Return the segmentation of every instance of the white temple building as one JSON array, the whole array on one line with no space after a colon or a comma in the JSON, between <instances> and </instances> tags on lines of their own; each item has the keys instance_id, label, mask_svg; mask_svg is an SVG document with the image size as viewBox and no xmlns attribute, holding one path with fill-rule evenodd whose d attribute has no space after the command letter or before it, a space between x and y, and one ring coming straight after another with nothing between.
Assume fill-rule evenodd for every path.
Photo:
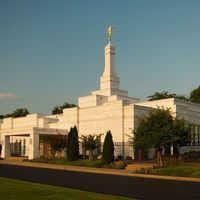
<instances>
[{"instance_id":1,"label":"white temple building","mask_svg":"<svg viewBox=\"0 0 200 200\"><path fill-rule=\"evenodd\" d=\"M26 156L30 159L39 158L42 150L41 137L47 135L67 134L71 127L76 125L78 129L79 135L98 134L103 134L101 140L103 143L106 132L110 130L113 136L113 140L115 144L115 156L129 156L133 158L133 147L129 144L127 135L132 135L132 131L137 124L137 119L148 112L150 109L159 107L162 108L170 108L174 116L180 116L185 118L192 126L193 140L190 147L185 147L183 151L195 150L199 150L200 142L200 104L172 98L154 101L140 102L139 98L128 97L128 91L120 90L120 81L115 68L115 47L110 41L105 47L105 65L103 73L100 79L100 89L92 92L88 96L78 97L78 107L64 109L62 114L45 116L40 114L30 114L25 117L15 118L5 118L0 121L0 139L2 146L2 157L6 158L16 154L16 150L19 156Z\"/></svg>"}]
</instances>

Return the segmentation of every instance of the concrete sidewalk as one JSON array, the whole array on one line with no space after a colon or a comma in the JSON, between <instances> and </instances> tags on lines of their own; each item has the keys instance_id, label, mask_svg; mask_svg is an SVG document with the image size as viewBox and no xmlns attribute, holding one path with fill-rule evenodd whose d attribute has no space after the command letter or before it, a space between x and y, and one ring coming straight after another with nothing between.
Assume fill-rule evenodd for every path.
<instances>
[{"instance_id":1,"label":"concrete sidewalk","mask_svg":"<svg viewBox=\"0 0 200 200\"><path fill-rule=\"evenodd\" d=\"M0 164L5 164L22 166L31 167L41 168L52 169L62 170L73 171L89 173L105 174L114 175L124 176L135 177L139 177L153 179L173 180L181 181L194 182L200 182L200 179L196 178L182 177L166 176L152 175L136 174L132 172L134 171L128 170L113 169L99 168L95 168L76 166L72 166L56 164L42 163L28 162L5 160L0 160Z\"/></svg>"}]
</instances>

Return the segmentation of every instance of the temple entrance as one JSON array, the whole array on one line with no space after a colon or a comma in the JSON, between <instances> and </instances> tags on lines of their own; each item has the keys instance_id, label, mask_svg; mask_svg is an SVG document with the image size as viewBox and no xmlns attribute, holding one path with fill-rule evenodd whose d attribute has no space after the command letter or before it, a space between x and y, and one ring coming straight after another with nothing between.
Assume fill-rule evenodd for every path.
<instances>
[{"instance_id":1,"label":"temple entrance","mask_svg":"<svg viewBox=\"0 0 200 200\"><path fill-rule=\"evenodd\" d=\"M10 152L11 156L18 157L22 156L26 156L26 139L19 139L15 140L16 141L10 143Z\"/></svg>"},{"instance_id":2,"label":"temple entrance","mask_svg":"<svg viewBox=\"0 0 200 200\"><path fill-rule=\"evenodd\" d=\"M66 135L60 135L62 134L56 135L42 135L41 133L40 137L39 142L40 140L39 147L40 153L40 157L44 158L48 158L56 156L59 157L64 157L65 155L65 149L64 151L66 144Z\"/></svg>"},{"instance_id":3,"label":"temple entrance","mask_svg":"<svg viewBox=\"0 0 200 200\"><path fill-rule=\"evenodd\" d=\"M31 129L24 130L24 132L16 130L14 134L10 133L6 133L1 136L2 148L1 156L6 159L8 158L12 158L16 157L18 158L23 157L21 158L28 157L26 158L30 160L33 159L40 158L40 156L48 157L50 156L54 156L57 152L60 153L60 139L66 138L66 130L60 129L36 128L29 128Z\"/></svg>"}]
</instances>

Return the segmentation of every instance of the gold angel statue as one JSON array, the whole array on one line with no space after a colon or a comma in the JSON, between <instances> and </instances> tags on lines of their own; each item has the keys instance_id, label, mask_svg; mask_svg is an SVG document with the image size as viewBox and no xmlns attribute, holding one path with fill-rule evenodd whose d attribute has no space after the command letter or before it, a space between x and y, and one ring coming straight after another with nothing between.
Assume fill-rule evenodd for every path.
<instances>
[{"instance_id":1,"label":"gold angel statue","mask_svg":"<svg viewBox=\"0 0 200 200\"><path fill-rule=\"evenodd\" d=\"M109 25L107 29L107 33L108 37L110 43L111 42L112 34L112 30L113 32L114 27L110 26Z\"/></svg>"}]
</instances>

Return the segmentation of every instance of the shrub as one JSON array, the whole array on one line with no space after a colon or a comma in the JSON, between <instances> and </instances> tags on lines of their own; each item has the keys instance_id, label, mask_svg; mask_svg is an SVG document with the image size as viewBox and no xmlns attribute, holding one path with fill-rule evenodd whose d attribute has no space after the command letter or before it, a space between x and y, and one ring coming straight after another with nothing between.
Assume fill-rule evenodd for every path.
<instances>
[{"instance_id":1,"label":"shrub","mask_svg":"<svg viewBox=\"0 0 200 200\"><path fill-rule=\"evenodd\" d=\"M140 168L139 173L141 174L145 174L146 173L145 168Z\"/></svg>"},{"instance_id":2,"label":"shrub","mask_svg":"<svg viewBox=\"0 0 200 200\"><path fill-rule=\"evenodd\" d=\"M110 163L114 161L114 145L111 132L109 131L108 131L105 138L103 147L103 151L102 160L107 163L109 164Z\"/></svg>"},{"instance_id":3,"label":"shrub","mask_svg":"<svg viewBox=\"0 0 200 200\"><path fill-rule=\"evenodd\" d=\"M75 128L71 128L69 133L68 134L67 143L66 147L67 145L67 159L70 161L78 160L79 156L79 147L78 136L78 132L76 126L73 127Z\"/></svg>"},{"instance_id":4,"label":"shrub","mask_svg":"<svg viewBox=\"0 0 200 200\"><path fill-rule=\"evenodd\" d=\"M126 165L125 162L121 161L117 161L113 163L113 168L116 169L125 169Z\"/></svg>"}]
</instances>

